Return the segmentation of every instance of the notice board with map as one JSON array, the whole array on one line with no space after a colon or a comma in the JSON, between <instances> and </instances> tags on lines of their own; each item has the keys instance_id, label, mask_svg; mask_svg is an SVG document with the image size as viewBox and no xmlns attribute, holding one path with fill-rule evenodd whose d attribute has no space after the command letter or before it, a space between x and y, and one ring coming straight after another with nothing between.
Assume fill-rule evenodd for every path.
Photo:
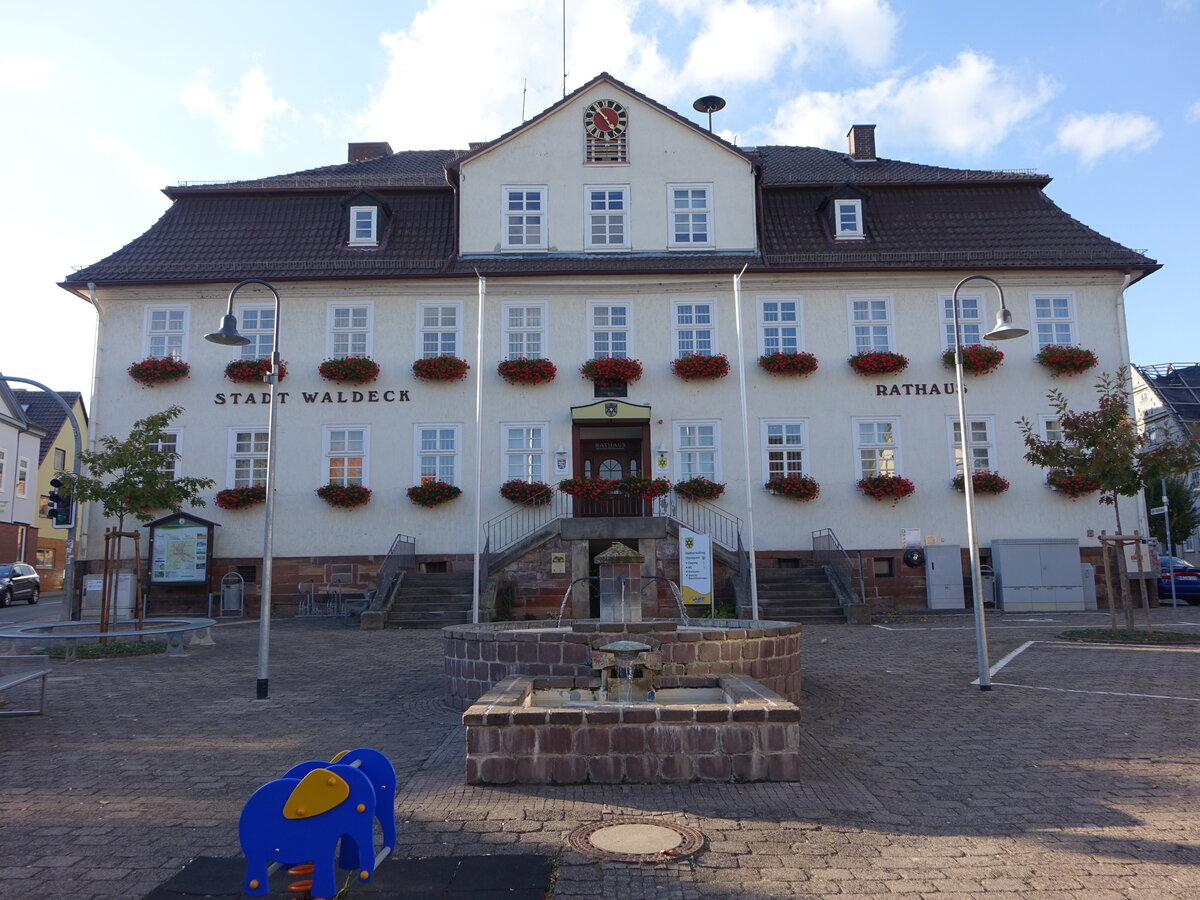
<instances>
[{"instance_id":1,"label":"notice board with map","mask_svg":"<svg viewBox=\"0 0 1200 900\"><path fill-rule=\"evenodd\" d=\"M151 583L168 584L207 583L211 560L212 528L214 523L184 514L176 514L156 521L150 525L150 560L149 575Z\"/></svg>"}]
</instances>

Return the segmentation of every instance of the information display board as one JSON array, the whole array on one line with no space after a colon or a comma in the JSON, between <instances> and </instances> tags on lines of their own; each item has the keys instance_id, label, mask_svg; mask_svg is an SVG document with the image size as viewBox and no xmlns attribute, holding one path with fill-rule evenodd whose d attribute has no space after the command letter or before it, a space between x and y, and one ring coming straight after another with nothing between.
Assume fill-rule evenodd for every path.
<instances>
[{"instance_id":1,"label":"information display board","mask_svg":"<svg viewBox=\"0 0 1200 900\"><path fill-rule=\"evenodd\" d=\"M685 604L691 605L712 604L713 592L711 540L709 536L682 527L679 529L681 588L682 598Z\"/></svg>"},{"instance_id":2,"label":"information display board","mask_svg":"<svg viewBox=\"0 0 1200 900\"><path fill-rule=\"evenodd\" d=\"M193 583L206 581L208 577L209 537L209 527L189 519L181 518L176 521L160 522L152 533L150 578L153 583Z\"/></svg>"}]
</instances>

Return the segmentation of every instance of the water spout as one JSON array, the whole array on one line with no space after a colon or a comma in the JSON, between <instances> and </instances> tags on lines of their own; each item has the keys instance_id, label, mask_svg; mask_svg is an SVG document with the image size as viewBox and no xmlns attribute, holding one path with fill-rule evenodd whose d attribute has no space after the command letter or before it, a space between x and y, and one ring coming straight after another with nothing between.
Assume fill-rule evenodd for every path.
<instances>
[{"instance_id":1,"label":"water spout","mask_svg":"<svg viewBox=\"0 0 1200 900\"><path fill-rule=\"evenodd\" d=\"M566 590L563 597L558 616L557 625L561 626L563 616L567 602L575 585L582 581L598 581L599 579L594 576L582 576L571 581Z\"/></svg>"},{"instance_id":2,"label":"water spout","mask_svg":"<svg viewBox=\"0 0 1200 900\"><path fill-rule=\"evenodd\" d=\"M650 575L642 575L643 579L648 579L666 582L670 588L680 614L680 618L686 623L689 619L684 605L682 601L680 589L677 584L664 576Z\"/></svg>"}]
</instances>

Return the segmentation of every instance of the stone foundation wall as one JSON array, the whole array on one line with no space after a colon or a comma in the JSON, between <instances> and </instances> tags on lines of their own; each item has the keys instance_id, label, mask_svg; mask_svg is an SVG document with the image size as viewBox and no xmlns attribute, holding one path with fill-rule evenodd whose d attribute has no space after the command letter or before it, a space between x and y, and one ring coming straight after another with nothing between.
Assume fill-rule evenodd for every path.
<instances>
[{"instance_id":1,"label":"stone foundation wall","mask_svg":"<svg viewBox=\"0 0 1200 900\"><path fill-rule=\"evenodd\" d=\"M586 680L596 675L590 666L592 650L617 640L636 640L663 654L662 677L674 678L744 674L758 680L769 690L790 700L800 699L800 624L741 620L703 620L704 624L681 630L676 622L655 621L630 624L571 623L570 628L532 627L527 623L510 622L444 627L445 700L452 708L464 710L502 680L512 675L555 676Z\"/></svg>"},{"instance_id":2,"label":"stone foundation wall","mask_svg":"<svg viewBox=\"0 0 1200 900\"><path fill-rule=\"evenodd\" d=\"M697 686L720 686L730 697L731 703L602 705L587 707L525 707L532 690L579 687L569 679L514 676L504 679L463 714L467 742L466 781L473 784L664 783L698 781L794 781L799 779L799 709L745 675L687 679ZM661 686L672 686L672 680L664 678Z\"/></svg>"}]
</instances>

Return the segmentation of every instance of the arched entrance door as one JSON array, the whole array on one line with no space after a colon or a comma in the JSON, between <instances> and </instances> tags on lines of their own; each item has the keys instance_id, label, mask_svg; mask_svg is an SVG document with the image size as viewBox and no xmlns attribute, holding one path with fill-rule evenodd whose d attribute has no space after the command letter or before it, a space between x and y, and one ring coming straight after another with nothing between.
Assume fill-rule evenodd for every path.
<instances>
[{"instance_id":1,"label":"arched entrance door","mask_svg":"<svg viewBox=\"0 0 1200 900\"><path fill-rule=\"evenodd\" d=\"M649 463L649 408L621 401L603 401L573 409L574 476L593 478L616 482L628 476L645 476ZM573 505L574 516L643 516L652 514L652 503L615 492L608 497L591 500L576 498Z\"/></svg>"}]
</instances>

